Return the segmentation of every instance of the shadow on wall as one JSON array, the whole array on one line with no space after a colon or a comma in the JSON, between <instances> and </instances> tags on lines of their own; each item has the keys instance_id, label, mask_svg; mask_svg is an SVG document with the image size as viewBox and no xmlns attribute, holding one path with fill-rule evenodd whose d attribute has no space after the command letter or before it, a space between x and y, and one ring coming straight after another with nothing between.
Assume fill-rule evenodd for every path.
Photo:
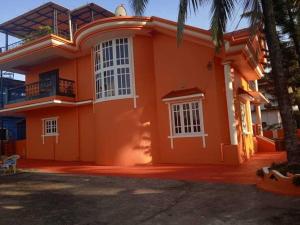
<instances>
[{"instance_id":1,"label":"shadow on wall","mask_svg":"<svg viewBox=\"0 0 300 225\"><path fill-rule=\"evenodd\" d=\"M255 152L255 148L254 146L252 134L243 134L242 127L241 123L237 123L238 136L238 140L239 146L238 146L240 154L240 159L243 161L241 162L248 160ZM241 110L237 110L237 116L238 120L241 120L240 115L240 111ZM239 107L237 108L239 109Z\"/></svg>"},{"instance_id":2,"label":"shadow on wall","mask_svg":"<svg viewBox=\"0 0 300 225\"><path fill-rule=\"evenodd\" d=\"M100 153L98 157L99 163L101 164L122 166L145 165L153 162L153 139L155 139L152 134L156 131L153 126L153 119L148 109L150 107L141 107L137 109L130 109L127 111L122 113L117 108L115 111L112 104L110 114L105 113L105 117L111 119L109 123L102 124L102 134L104 135L101 143L102 149L100 147ZM113 114L119 115L115 117L112 117Z\"/></svg>"}]
</instances>

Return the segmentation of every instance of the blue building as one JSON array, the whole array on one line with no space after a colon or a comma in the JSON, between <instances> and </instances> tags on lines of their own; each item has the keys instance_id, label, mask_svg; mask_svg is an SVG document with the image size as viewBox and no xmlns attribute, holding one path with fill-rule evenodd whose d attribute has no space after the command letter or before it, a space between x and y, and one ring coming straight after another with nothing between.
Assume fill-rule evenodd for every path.
<instances>
[{"instance_id":1,"label":"blue building","mask_svg":"<svg viewBox=\"0 0 300 225\"><path fill-rule=\"evenodd\" d=\"M21 140L26 138L26 122L24 117L20 116L17 116L19 117L14 116L5 115L0 117L0 140L11 141L17 140ZM10 73L3 72L2 77L0 77L0 94L0 105L2 108L5 102L6 102L8 97L7 94L7 90L9 90L17 88L24 85L24 81L14 79L14 74ZM14 96L9 96L12 97Z\"/></svg>"}]
</instances>

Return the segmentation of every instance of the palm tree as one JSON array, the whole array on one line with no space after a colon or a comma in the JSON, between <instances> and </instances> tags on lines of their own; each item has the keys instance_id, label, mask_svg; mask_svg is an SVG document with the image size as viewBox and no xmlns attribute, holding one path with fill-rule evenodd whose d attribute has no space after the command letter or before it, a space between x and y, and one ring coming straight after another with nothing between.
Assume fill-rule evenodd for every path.
<instances>
[{"instance_id":1,"label":"palm tree","mask_svg":"<svg viewBox=\"0 0 300 225\"><path fill-rule=\"evenodd\" d=\"M290 39L288 44L293 46L293 50L296 52L298 60L298 64L300 65L300 0L277 0L273 2L275 11L275 15L276 23L280 28L280 33L282 33L282 36L286 38L287 35Z\"/></svg>"},{"instance_id":2,"label":"palm tree","mask_svg":"<svg viewBox=\"0 0 300 225\"><path fill-rule=\"evenodd\" d=\"M285 133L285 142L289 164L300 163L300 151L296 134L296 123L293 117L292 105L290 96L288 92L288 85L283 66L283 59L280 47L280 42L276 27L273 0L245 0L241 1L235 0L214 0L210 1L206 0L179 0L178 25L177 33L178 41L180 42L182 38L185 24L189 10L193 10L195 13L204 3L211 3L211 22L210 27L212 34L212 38L218 50L223 44L223 36L226 30L226 26L228 22L236 12L235 12L237 4L243 4L244 13L250 12L250 18L251 26L254 27L262 22L264 26L264 31L269 49L269 53L276 93L278 99L280 112L282 119L283 128ZM149 0L129 0L136 15L143 15Z\"/></svg>"}]
</instances>

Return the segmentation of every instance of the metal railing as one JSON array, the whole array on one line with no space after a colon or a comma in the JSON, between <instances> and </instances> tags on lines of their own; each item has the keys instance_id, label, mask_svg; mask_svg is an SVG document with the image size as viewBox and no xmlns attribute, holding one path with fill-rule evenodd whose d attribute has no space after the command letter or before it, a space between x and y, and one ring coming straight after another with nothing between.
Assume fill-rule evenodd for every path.
<instances>
[{"instance_id":1,"label":"metal railing","mask_svg":"<svg viewBox=\"0 0 300 225\"><path fill-rule=\"evenodd\" d=\"M25 101L41 98L46 97L58 95L59 96L75 97L75 82L71 80L60 78L59 77L58 81L49 79L36 82L30 84L24 85L14 88L7 89L5 96L6 98L4 102L6 104L10 104Z\"/></svg>"},{"instance_id":2,"label":"metal railing","mask_svg":"<svg viewBox=\"0 0 300 225\"><path fill-rule=\"evenodd\" d=\"M13 43L8 45L7 47L0 47L0 53L3 53L10 50L21 46L25 44L26 43L28 43L37 39L43 37L47 35L52 34L56 35L67 40L70 40L70 34L67 32L60 30L59 29L57 33L55 33L52 31L48 33L42 33L31 35L28 36L28 37Z\"/></svg>"}]
</instances>

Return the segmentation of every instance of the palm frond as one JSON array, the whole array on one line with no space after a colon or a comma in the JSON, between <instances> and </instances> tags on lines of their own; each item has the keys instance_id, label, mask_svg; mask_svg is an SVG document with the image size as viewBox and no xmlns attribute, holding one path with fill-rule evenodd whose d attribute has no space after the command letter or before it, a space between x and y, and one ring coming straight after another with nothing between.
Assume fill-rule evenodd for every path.
<instances>
[{"instance_id":1,"label":"palm frond","mask_svg":"<svg viewBox=\"0 0 300 225\"><path fill-rule=\"evenodd\" d=\"M177 37L177 43L180 44L182 40L183 36L184 29L185 23L187 19L188 15L188 13L193 11L195 14L201 5L202 6L204 3L210 1L208 0L180 0L179 5L178 18Z\"/></svg>"},{"instance_id":2,"label":"palm frond","mask_svg":"<svg viewBox=\"0 0 300 225\"><path fill-rule=\"evenodd\" d=\"M251 33L254 34L259 28L261 24L263 16L262 12L262 8L260 0L245 0L244 4L244 8L242 16L242 18L246 18L249 20Z\"/></svg>"},{"instance_id":3,"label":"palm frond","mask_svg":"<svg viewBox=\"0 0 300 225\"><path fill-rule=\"evenodd\" d=\"M136 16L141 16L143 15L148 4L149 0L129 0L129 2Z\"/></svg>"},{"instance_id":4,"label":"palm frond","mask_svg":"<svg viewBox=\"0 0 300 225\"><path fill-rule=\"evenodd\" d=\"M223 38L224 34L226 31L226 26L229 19L231 19L234 12L235 6L235 0L213 0L213 2L211 8L211 15L212 13L211 22L211 26L212 38L215 44L216 48L217 52L223 44Z\"/></svg>"}]
</instances>

